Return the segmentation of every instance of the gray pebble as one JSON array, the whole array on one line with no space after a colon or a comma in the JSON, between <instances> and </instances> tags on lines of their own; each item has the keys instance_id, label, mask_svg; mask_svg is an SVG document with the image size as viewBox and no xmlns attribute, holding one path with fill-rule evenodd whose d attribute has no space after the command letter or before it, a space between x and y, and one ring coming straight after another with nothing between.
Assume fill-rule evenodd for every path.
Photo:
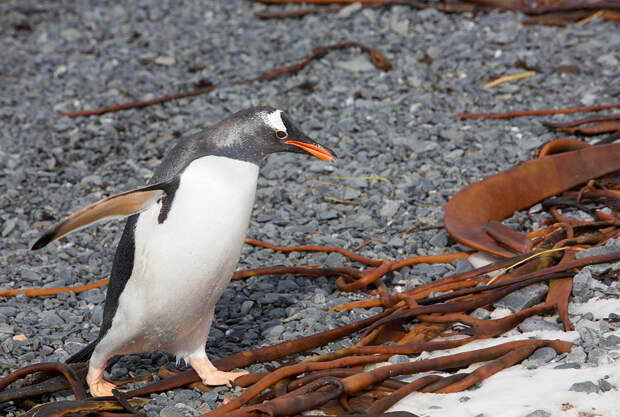
<instances>
[{"instance_id":1,"label":"gray pebble","mask_svg":"<svg viewBox=\"0 0 620 417\"><path fill-rule=\"evenodd\" d=\"M550 330L561 330L560 326L543 319L535 317L529 317L522 322L518 327L523 332L537 331Z\"/></svg>"},{"instance_id":2,"label":"gray pebble","mask_svg":"<svg viewBox=\"0 0 620 417\"><path fill-rule=\"evenodd\" d=\"M185 417L185 414L178 409L173 407L168 406L161 409L159 413L160 417Z\"/></svg>"},{"instance_id":3,"label":"gray pebble","mask_svg":"<svg viewBox=\"0 0 620 417\"><path fill-rule=\"evenodd\" d=\"M589 248L585 250L577 252L576 259L581 259L587 257L604 255L614 253L620 251L620 246L612 245L608 246L607 245L603 246L600 246Z\"/></svg>"},{"instance_id":4,"label":"gray pebble","mask_svg":"<svg viewBox=\"0 0 620 417\"><path fill-rule=\"evenodd\" d=\"M250 300L247 300L242 303L240 311L243 315L247 314L253 306L254 305L254 301Z\"/></svg>"},{"instance_id":5,"label":"gray pebble","mask_svg":"<svg viewBox=\"0 0 620 417\"><path fill-rule=\"evenodd\" d=\"M555 349L548 347L542 347L533 352L528 359L524 361L524 365L529 369L534 369L544 364L549 362L557 356Z\"/></svg>"},{"instance_id":6,"label":"gray pebble","mask_svg":"<svg viewBox=\"0 0 620 417\"><path fill-rule=\"evenodd\" d=\"M533 306L541 302L544 298L548 290L548 286L543 283L538 283L526 287L513 292L504 297L493 304L496 307L504 307L509 309L513 312L518 312L522 310Z\"/></svg>"},{"instance_id":7,"label":"gray pebble","mask_svg":"<svg viewBox=\"0 0 620 417\"><path fill-rule=\"evenodd\" d=\"M390 218L394 216L397 212L400 206L400 201L390 200L386 200L380 211L380 215L383 217L387 217Z\"/></svg>"},{"instance_id":8,"label":"gray pebble","mask_svg":"<svg viewBox=\"0 0 620 417\"><path fill-rule=\"evenodd\" d=\"M580 382L572 384L568 391L571 391L576 392L595 393L599 392L599 388L597 385L590 381L583 381L585 382Z\"/></svg>"},{"instance_id":9,"label":"gray pebble","mask_svg":"<svg viewBox=\"0 0 620 417\"><path fill-rule=\"evenodd\" d=\"M536 410L532 412L527 414L525 417L551 417L551 413L548 412L544 410Z\"/></svg>"},{"instance_id":10,"label":"gray pebble","mask_svg":"<svg viewBox=\"0 0 620 417\"><path fill-rule=\"evenodd\" d=\"M581 367L582 366L578 363L570 362L569 363L565 363L555 366L554 369L580 369Z\"/></svg>"},{"instance_id":11,"label":"gray pebble","mask_svg":"<svg viewBox=\"0 0 620 417\"><path fill-rule=\"evenodd\" d=\"M475 318L483 320L486 320L490 318L490 312L487 310L483 308L477 308L469 315Z\"/></svg>"},{"instance_id":12,"label":"gray pebble","mask_svg":"<svg viewBox=\"0 0 620 417\"><path fill-rule=\"evenodd\" d=\"M601 392L607 392L613 390L617 390L615 386L610 383L605 379L599 379L598 382L598 386Z\"/></svg>"},{"instance_id":13,"label":"gray pebble","mask_svg":"<svg viewBox=\"0 0 620 417\"><path fill-rule=\"evenodd\" d=\"M266 330L263 334L268 338L271 340L278 340L281 335L284 331L285 327L281 325L276 325Z\"/></svg>"},{"instance_id":14,"label":"gray pebble","mask_svg":"<svg viewBox=\"0 0 620 417\"><path fill-rule=\"evenodd\" d=\"M344 61L337 61L335 64L336 67L352 72L363 72L375 70L374 66L368 59L365 55L360 55L350 60Z\"/></svg>"},{"instance_id":15,"label":"gray pebble","mask_svg":"<svg viewBox=\"0 0 620 417\"><path fill-rule=\"evenodd\" d=\"M589 268L583 268L574 276L573 281L573 285L572 292L573 296L578 297L580 300L585 301L591 296L592 290L592 281L593 283L592 275Z\"/></svg>"},{"instance_id":16,"label":"gray pebble","mask_svg":"<svg viewBox=\"0 0 620 417\"><path fill-rule=\"evenodd\" d=\"M403 363L407 363L411 361L411 359L406 355L396 354L398 355L394 355L389 358L389 362L395 364Z\"/></svg>"}]
</instances>

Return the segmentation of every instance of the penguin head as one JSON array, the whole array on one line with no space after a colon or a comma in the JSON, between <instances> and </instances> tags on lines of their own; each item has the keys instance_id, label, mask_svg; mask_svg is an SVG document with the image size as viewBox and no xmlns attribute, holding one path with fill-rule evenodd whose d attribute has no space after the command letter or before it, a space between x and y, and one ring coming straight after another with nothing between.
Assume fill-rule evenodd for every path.
<instances>
[{"instance_id":1,"label":"penguin head","mask_svg":"<svg viewBox=\"0 0 620 417\"><path fill-rule=\"evenodd\" d=\"M334 152L314 140L301 131L291 120L287 114L281 110L270 107L263 106L250 108L235 113L214 127L218 132L212 136L217 138L219 147L242 147L244 152L249 152L263 159L270 154L279 152L308 153L326 161L336 160Z\"/></svg>"}]
</instances>

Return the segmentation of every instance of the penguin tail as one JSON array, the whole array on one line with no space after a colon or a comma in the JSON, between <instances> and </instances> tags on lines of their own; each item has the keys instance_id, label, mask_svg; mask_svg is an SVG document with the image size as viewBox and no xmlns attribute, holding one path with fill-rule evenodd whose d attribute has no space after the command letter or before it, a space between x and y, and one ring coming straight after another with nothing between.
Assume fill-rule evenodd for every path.
<instances>
[{"instance_id":1,"label":"penguin tail","mask_svg":"<svg viewBox=\"0 0 620 417\"><path fill-rule=\"evenodd\" d=\"M88 362L99 340L95 340L88 345L83 348L79 351L69 357L66 361L66 363L71 363Z\"/></svg>"}]
</instances>

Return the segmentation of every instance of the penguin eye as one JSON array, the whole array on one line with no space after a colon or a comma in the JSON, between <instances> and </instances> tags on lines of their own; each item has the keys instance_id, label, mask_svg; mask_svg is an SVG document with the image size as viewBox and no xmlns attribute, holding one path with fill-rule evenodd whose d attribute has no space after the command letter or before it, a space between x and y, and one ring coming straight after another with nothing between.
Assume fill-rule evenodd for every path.
<instances>
[{"instance_id":1,"label":"penguin eye","mask_svg":"<svg viewBox=\"0 0 620 417\"><path fill-rule=\"evenodd\" d=\"M276 136L280 139L286 139L284 138L288 137L288 133L284 131L276 131Z\"/></svg>"}]
</instances>

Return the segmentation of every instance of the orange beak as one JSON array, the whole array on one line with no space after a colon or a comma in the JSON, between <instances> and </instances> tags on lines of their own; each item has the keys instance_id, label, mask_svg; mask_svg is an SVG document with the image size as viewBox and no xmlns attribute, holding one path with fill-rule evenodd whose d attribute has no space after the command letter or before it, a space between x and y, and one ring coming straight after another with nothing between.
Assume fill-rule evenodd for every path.
<instances>
[{"instance_id":1,"label":"orange beak","mask_svg":"<svg viewBox=\"0 0 620 417\"><path fill-rule=\"evenodd\" d=\"M320 146L298 141L286 141L285 144L296 146L313 155L323 160L330 161L335 161L335 156L328 150Z\"/></svg>"}]
</instances>

